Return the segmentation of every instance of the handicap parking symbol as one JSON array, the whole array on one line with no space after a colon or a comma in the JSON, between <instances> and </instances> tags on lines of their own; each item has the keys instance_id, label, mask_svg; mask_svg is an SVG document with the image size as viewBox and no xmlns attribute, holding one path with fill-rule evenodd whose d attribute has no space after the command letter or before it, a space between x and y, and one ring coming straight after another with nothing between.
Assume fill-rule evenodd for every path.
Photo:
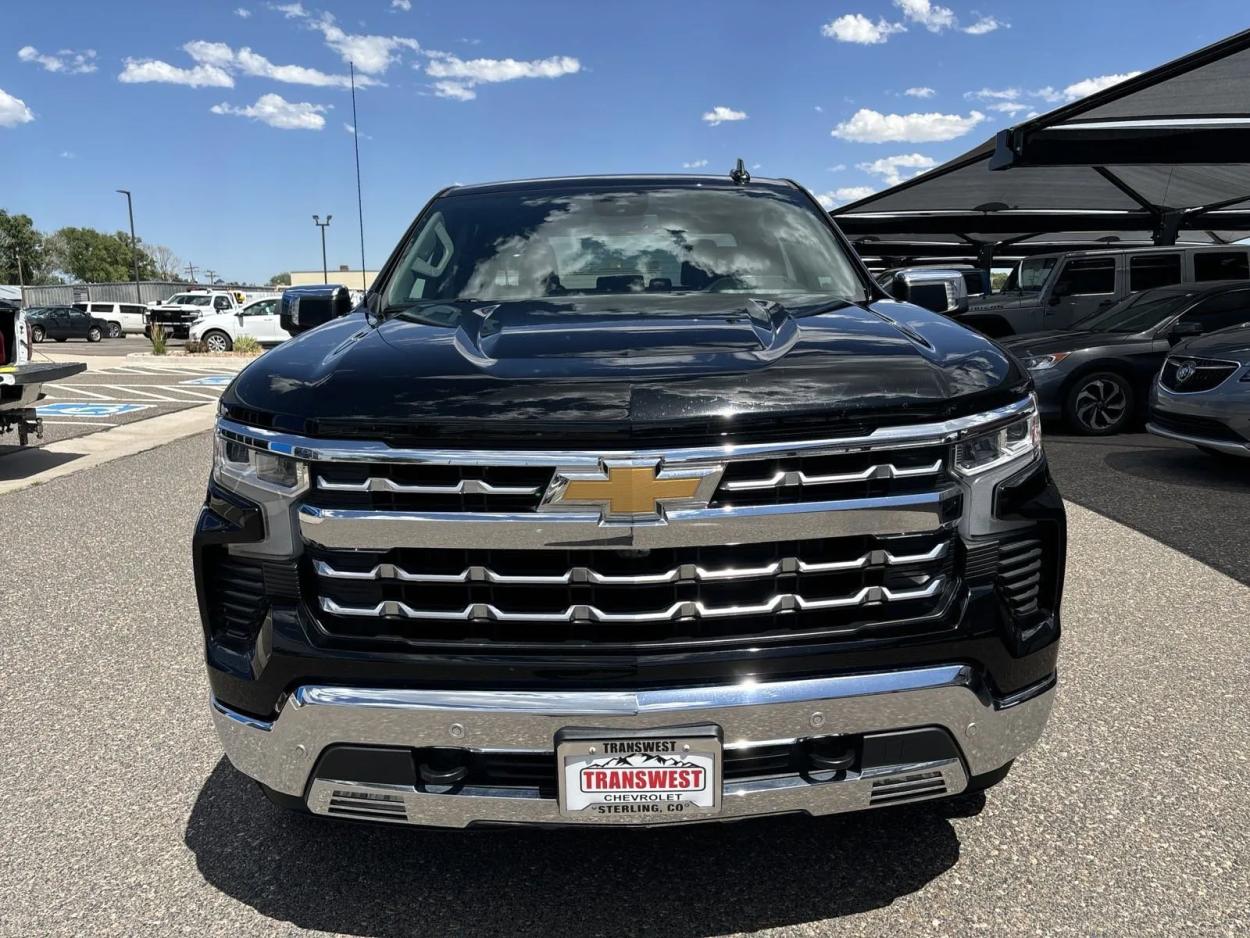
<instances>
[{"instance_id":1,"label":"handicap parking symbol","mask_svg":"<svg viewBox=\"0 0 1250 938\"><path fill-rule=\"evenodd\" d=\"M180 385L215 386L227 386L233 379L233 375L226 375L210 375L189 380L179 382Z\"/></svg>"},{"instance_id":2,"label":"handicap parking symbol","mask_svg":"<svg viewBox=\"0 0 1250 938\"><path fill-rule=\"evenodd\" d=\"M36 409L40 417L112 417L131 413L152 407L152 404L122 403L85 403L59 402L40 406Z\"/></svg>"}]
</instances>

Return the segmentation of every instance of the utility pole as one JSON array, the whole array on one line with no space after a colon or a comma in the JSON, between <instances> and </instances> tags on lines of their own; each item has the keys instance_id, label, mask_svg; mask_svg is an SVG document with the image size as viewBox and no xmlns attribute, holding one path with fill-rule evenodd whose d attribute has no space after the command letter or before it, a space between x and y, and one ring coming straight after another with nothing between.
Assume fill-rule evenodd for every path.
<instances>
[{"instance_id":1,"label":"utility pole","mask_svg":"<svg viewBox=\"0 0 1250 938\"><path fill-rule=\"evenodd\" d=\"M314 223L321 229L321 240L323 259L323 282L328 285L328 268L326 251L325 230L330 224L332 216L328 214L324 223L320 221L319 215L313 214Z\"/></svg>"},{"instance_id":2,"label":"utility pole","mask_svg":"<svg viewBox=\"0 0 1250 938\"><path fill-rule=\"evenodd\" d=\"M354 80L354 62L349 62L350 73L353 122L353 138L355 153L355 161L358 203L358 213L360 232L362 291L367 292L365 253L363 226L363 213L359 151L359 131Z\"/></svg>"},{"instance_id":3,"label":"utility pole","mask_svg":"<svg viewBox=\"0 0 1250 938\"><path fill-rule=\"evenodd\" d=\"M24 293L24 281L22 267L22 261L20 251L15 248L14 252L16 261L19 284L19 306L25 306Z\"/></svg>"},{"instance_id":4,"label":"utility pole","mask_svg":"<svg viewBox=\"0 0 1250 938\"><path fill-rule=\"evenodd\" d=\"M197 269L192 263L188 262L188 263L184 269L188 271L190 279L190 282L197 282L195 279L195 273Z\"/></svg>"},{"instance_id":5,"label":"utility pole","mask_svg":"<svg viewBox=\"0 0 1250 938\"><path fill-rule=\"evenodd\" d=\"M133 215L132 196L130 190L118 189L117 193L124 194L127 200L130 229L132 244L132 259L135 285L136 289L136 302L142 305L138 262L137 241L134 224Z\"/></svg>"},{"instance_id":6,"label":"utility pole","mask_svg":"<svg viewBox=\"0 0 1250 938\"><path fill-rule=\"evenodd\" d=\"M217 271L210 269L206 269L205 272L208 279L208 283L211 285L215 285Z\"/></svg>"}]
</instances>

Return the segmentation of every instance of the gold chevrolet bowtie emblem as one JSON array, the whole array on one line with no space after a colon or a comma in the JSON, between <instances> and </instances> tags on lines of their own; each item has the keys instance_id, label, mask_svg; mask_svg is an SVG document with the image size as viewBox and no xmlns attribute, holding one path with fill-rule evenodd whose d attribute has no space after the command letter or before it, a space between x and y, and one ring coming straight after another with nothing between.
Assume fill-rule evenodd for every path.
<instances>
[{"instance_id":1,"label":"gold chevrolet bowtie emblem","mask_svg":"<svg viewBox=\"0 0 1250 938\"><path fill-rule=\"evenodd\" d=\"M544 505L545 510L575 510L579 507L599 506L605 519L658 517L662 506L705 507L722 470L722 466L711 466L657 473L657 466L609 466L602 473L559 472Z\"/></svg>"}]
</instances>

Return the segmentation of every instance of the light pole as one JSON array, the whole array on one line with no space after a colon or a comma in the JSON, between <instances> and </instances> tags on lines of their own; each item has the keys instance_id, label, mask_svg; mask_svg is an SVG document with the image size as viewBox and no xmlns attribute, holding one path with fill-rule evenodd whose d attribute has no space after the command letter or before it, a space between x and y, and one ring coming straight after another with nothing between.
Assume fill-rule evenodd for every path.
<instances>
[{"instance_id":1,"label":"light pole","mask_svg":"<svg viewBox=\"0 0 1250 938\"><path fill-rule=\"evenodd\" d=\"M132 259L137 303L142 304L137 253L137 240L135 234L133 215L132 196L130 190L117 189L118 194L124 194L127 200L130 229L132 244Z\"/></svg>"},{"instance_id":2,"label":"light pole","mask_svg":"<svg viewBox=\"0 0 1250 938\"><path fill-rule=\"evenodd\" d=\"M328 285L328 267L326 255L325 230L330 224L332 216L327 215L324 223L320 221L319 215L313 214L314 223L321 229L321 240L323 259L323 282Z\"/></svg>"}]
</instances>

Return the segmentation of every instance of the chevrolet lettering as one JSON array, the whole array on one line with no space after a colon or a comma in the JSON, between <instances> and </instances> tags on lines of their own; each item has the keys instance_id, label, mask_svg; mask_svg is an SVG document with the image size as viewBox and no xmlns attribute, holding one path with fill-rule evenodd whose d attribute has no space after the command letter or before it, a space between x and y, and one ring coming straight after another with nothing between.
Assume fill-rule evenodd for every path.
<instances>
[{"instance_id":1,"label":"chevrolet lettering","mask_svg":"<svg viewBox=\"0 0 1250 938\"><path fill-rule=\"evenodd\" d=\"M741 165L729 176L582 177L449 187L424 206L355 310L343 287L303 287L282 296L278 315L296 335L241 372L222 394L211 474L192 542L213 717L229 761L281 806L329 817L418 826L670 824L788 813L823 815L944 798L991 787L1043 732L1055 692L1066 539L1064 511L1047 467L1031 377L1009 353L946 317L886 296L809 193L789 180L753 180Z\"/></svg>"}]
</instances>

